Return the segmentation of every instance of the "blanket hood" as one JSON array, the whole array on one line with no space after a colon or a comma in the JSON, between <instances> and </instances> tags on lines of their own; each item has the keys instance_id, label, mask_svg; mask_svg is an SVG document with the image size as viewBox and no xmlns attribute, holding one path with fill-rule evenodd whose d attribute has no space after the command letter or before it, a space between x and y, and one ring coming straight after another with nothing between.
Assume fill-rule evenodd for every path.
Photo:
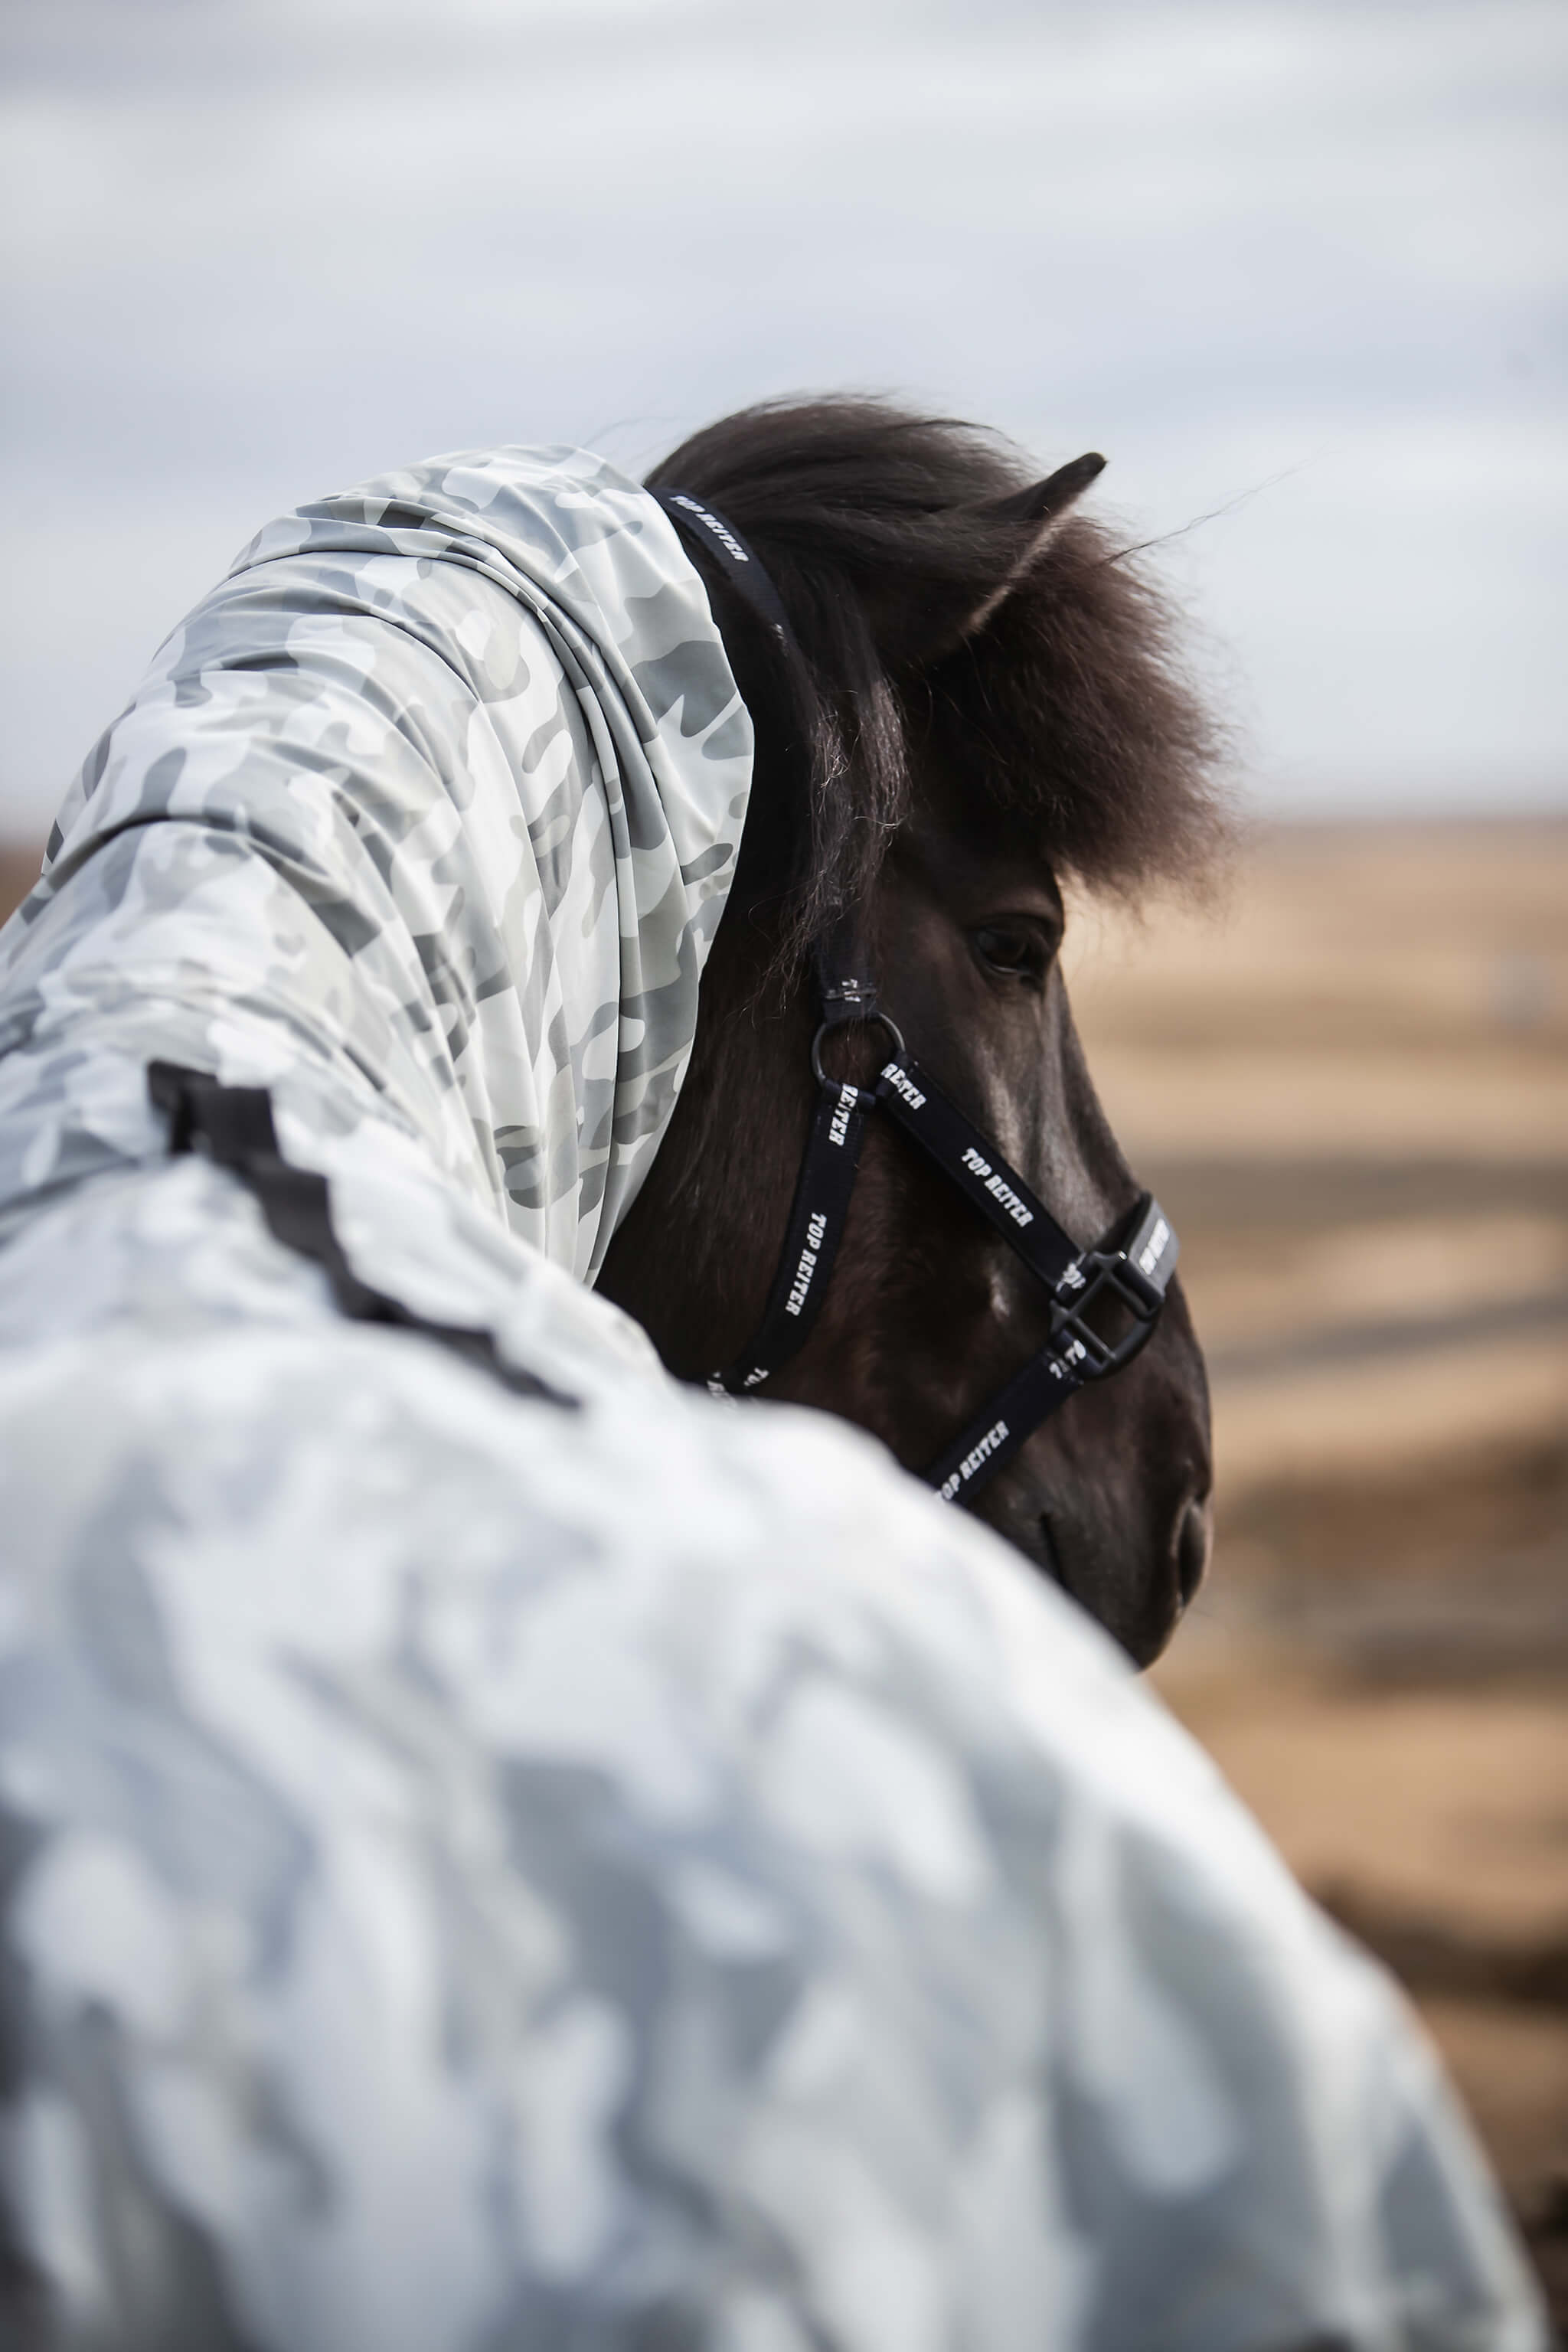
<instances>
[{"instance_id":1,"label":"blanket hood","mask_svg":"<svg viewBox=\"0 0 1568 2352\"><path fill-rule=\"evenodd\" d=\"M0 1044L35 1065L70 1027L70 1071L36 1096L20 1160L0 1171L0 1201L148 1150L142 1069L155 1053L256 1082L299 1076L310 1119L341 1129L374 1114L415 1132L457 1180L560 1265L591 1281L665 1130L692 1046L700 973L733 874L751 778L752 731L698 575L656 501L602 459L578 449L506 449L440 457L310 505L264 530L160 651L132 704L98 744L61 811L41 882L7 936Z\"/></svg>"}]
</instances>

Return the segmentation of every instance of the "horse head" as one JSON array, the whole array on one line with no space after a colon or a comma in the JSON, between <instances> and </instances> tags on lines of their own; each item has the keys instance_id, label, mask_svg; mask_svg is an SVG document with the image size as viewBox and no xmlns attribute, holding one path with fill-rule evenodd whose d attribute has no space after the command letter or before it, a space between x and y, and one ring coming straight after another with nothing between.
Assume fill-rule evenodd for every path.
<instances>
[{"instance_id":1,"label":"horse head","mask_svg":"<svg viewBox=\"0 0 1568 2352\"><path fill-rule=\"evenodd\" d=\"M1102 463L1088 457L1031 484L1011 453L973 430L868 402L823 402L752 410L695 436L650 478L712 502L767 567L795 642L781 642L697 549L758 747L736 882L704 976L692 1062L661 1152L610 1251L599 1286L642 1321L672 1371L694 1380L730 1361L755 1329L773 1279L815 1102L813 948L847 924L878 978L881 1003L944 1093L1001 1150L1060 1226L1087 1244L1131 1210L1140 1192L1099 1104L1076 1034L1059 962L1066 882L1121 892L1198 867L1216 840L1215 731L1173 664L1171 614L1101 529L1073 510ZM888 1120L871 1121L838 1257L807 1341L768 1381L766 1394L837 1412L877 1434L905 1466L920 1472L1050 1333L1052 1303L1037 1278ZM1073 1395L973 1497L973 1508L1100 1618L1141 1664L1158 1654L1202 1576L1209 1549L1210 1444L1205 1368L1179 1284L1172 1283L1151 1342L1123 1370ZM868 1084L884 1040L863 1022L826 1039L829 1075Z\"/></svg>"}]
</instances>

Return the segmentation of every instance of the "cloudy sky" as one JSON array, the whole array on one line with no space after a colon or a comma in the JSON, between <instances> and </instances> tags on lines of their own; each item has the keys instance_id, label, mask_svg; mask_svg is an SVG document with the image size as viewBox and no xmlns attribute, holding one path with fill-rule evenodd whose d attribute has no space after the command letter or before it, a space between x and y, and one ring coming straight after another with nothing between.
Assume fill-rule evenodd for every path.
<instances>
[{"instance_id":1,"label":"cloudy sky","mask_svg":"<svg viewBox=\"0 0 1568 2352\"><path fill-rule=\"evenodd\" d=\"M810 386L882 389L1005 428L1051 465L1092 446L1113 460L1102 491L1135 539L1176 532L1160 555L1202 628L1205 656L1248 734L1250 785L1262 806L1289 811L1568 806L1563 283L1568 255L1568 10L1560 0L8 0L0 26L0 313L7 322L0 583L0 834L34 834L155 644L263 519L303 499L431 450L506 440L584 441L637 469L697 423L756 396Z\"/></svg>"}]
</instances>

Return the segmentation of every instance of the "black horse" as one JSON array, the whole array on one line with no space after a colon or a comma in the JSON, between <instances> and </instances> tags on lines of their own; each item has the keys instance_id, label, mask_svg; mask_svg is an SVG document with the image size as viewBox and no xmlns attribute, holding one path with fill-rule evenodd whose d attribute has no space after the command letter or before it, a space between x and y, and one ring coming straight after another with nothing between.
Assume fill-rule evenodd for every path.
<instances>
[{"instance_id":1,"label":"black horse","mask_svg":"<svg viewBox=\"0 0 1568 2352\"><path fill-rule=\"evenodd\" d=\"M1218 730L1178 667L1172 611L1101 527L1071 509L1102 467L1088 457L1036 483L1013 452L974 428L864 400L827 400L749 409L694 436L654 470L648 487L710 501L766 567L795 636L789 649L698 546L715 613L757 733L755 777L737 878L703 982L697 1040L683 1095L644 1191L614 1243L599 1286L642 1321L675 1373L697 1379L734 1358L758 1326L781 1248L813 1105L814 951L848 920L880 977L882 1003L943 1090L1003 1150L1061 1225L1088 1243L1130 1208L1139 1191L1094 1096L1059 971L1064 880L1122 894L1202 869L1222 833ZM1049 1295L887 1120L873 1121L838 1262L812 1335L765 1393L826 1408L867 1427L919 1471L1048 1334ZM1141 1664L1158 1654L1202 1577L1209 1551L1211 1463L1205 1374L1184 1297L1173 1285L1152 1343L1121 1374L1073 1396L975 1498L975 1510L1103 1621ZM861 1027L831 1040L836 1075L868 1080L880 1037Z\"/></svg>"}]
</instances>

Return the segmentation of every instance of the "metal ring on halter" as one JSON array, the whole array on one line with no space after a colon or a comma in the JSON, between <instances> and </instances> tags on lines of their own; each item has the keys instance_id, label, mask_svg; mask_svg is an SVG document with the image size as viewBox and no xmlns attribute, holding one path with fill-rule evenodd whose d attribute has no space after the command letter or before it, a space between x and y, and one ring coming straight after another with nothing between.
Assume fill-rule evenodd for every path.
<instances>
[{"instance_id":1,"label":"metal ring on halter","mask_svg":"<svg viewBox=\"0 0 1568 2352\"><path fill-rule=\"evenodd\" d=\"M823 1068L821 1055L823 1039L829 1032L852 1024L844 1021L825 1020L817 1029L811 1049L812 1070L818 1084L826 1092L836 1092L844 1082L830 1078ZM860 1019L880 1024L889 1034L898 1056L903 1057L907 1050L901 1033L894 1021L884 1011L868 1011ZM864 1108L869 1106L875 1098L866 1089L857 1088Z\"/></svg>"}]
</instances>

